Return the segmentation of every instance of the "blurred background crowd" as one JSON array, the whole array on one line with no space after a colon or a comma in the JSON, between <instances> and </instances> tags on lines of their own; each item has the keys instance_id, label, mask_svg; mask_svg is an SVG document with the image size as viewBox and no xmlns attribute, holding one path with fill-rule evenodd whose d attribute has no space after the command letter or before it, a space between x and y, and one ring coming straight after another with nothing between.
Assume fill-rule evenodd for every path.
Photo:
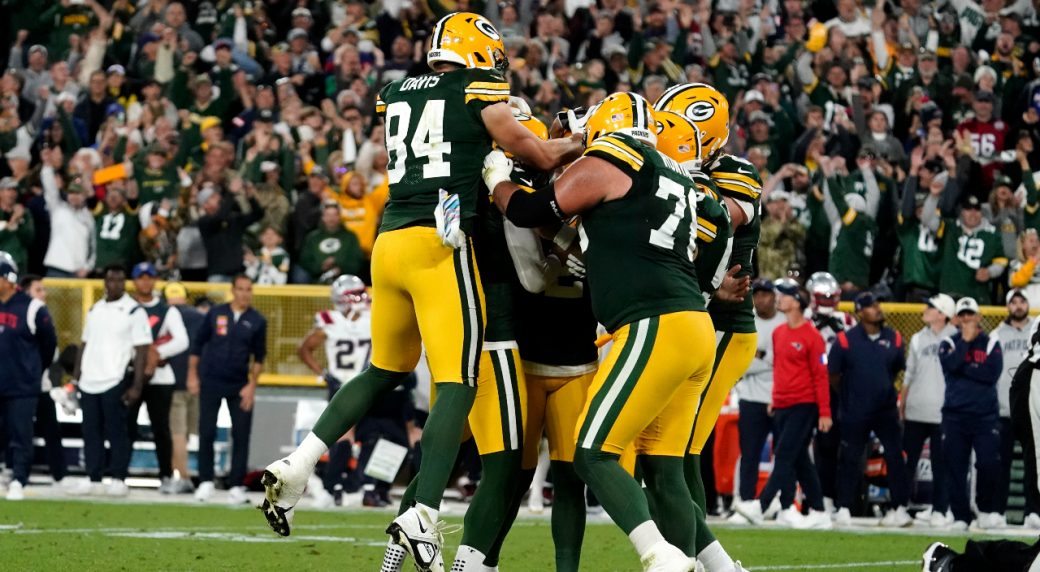
<instances>
[{"instance_id":1,"label":"blurred background crowd","mask_svg":"<svg viewBox=\"0 0 1040 572\"><path fill-rule=\"evenodd\" d=\"M729 97L733 117L728 151L748 158L763 175L763 234L757 273L771 279L828 270L839 280L846 300L867 288L888 299L913 299L938 291L999 303L1008 287L1022 287L1034 305L1040 304L1040 196L1033 171L1040 163L1040 20L1034 1L851 0L531 1L292 0L179 2L166 0L1 0L0 59L8 65L0 81L0 249L13 253L22 269L49 276L89 276L110 264L154 263L163 279L226 281L242 270L261 283L327 283L342 273L365 274L387 193L387 155L374 109L375 96L387 82L430 71L424 60L433 22L454 9L485 13L501 31L509 54L511 90L544 119L563 108L593 105L612 91L633 90L654 102L670 84L709 82Z\"/></svg>"}]
</instances>

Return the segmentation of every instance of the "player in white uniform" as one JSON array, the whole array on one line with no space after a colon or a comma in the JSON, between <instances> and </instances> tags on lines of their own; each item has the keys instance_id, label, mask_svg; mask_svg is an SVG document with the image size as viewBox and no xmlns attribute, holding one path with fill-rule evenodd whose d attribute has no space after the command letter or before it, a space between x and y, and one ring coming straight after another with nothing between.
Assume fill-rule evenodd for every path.
<instances>
[{"instance_id":1,"label":"player in white uniform","mask_svg":"<svg viewBox=\"0 0 1040 572\"><path fill-rule=\"evenodd\" d=\"M811 303L807 311L807 318L813 323L824 339L828 353L839 332L847 331L858 323L851 314L837 310L841 297L841 287L837 280L828 272L817 272L812 274L806 286L810 294ZM832 430L826 433L818 433L814 442L814 454L824 496L824 504L826 512L834 512L833 500L836 494L838 453L840 448L840 419L834 416ZM838 412L838 392L832 390L831 395L832 412Z\"/></svg>"},{"instance_id":2,"label":"player in white uniform","mask_svg":"<svg viewBox=\"0 0 1040 572\"><path fill-rule=\"evenodd\" d=\"M331 300L335 309L316 312L314 326L298 348L298 356L318 377L320 382L326 383L330 400L339 388L367 367L371 356L371 340L370 301L365 284L358 277L351 275L343 275L336 279L331 287ZM335 495L334 502L340 504L342 497L344 472L352 453L353 428L329 451L329 460L324 481L324 488L309 486L318 503L327 504L329 499L315 489ZM327 367L323 368L313 352L324 343Z\"/></svg>"}]
</instances>

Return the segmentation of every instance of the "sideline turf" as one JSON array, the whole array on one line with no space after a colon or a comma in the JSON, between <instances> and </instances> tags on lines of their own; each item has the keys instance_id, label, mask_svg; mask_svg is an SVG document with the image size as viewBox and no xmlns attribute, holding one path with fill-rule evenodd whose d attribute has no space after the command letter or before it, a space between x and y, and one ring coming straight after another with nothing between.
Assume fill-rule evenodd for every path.
<instances>
[{"instance_id":1,"label":"sideline turf","mask_svg":"<svg viewBox=\"0 0 1040 572\"><path fill-rule=\"evenodd\" d=\"M294 570L377 571L386 537L382 530L393 516L390 512L352 511L302 511L297 513L293 535L286 540L276 536L263 522L262 516L255 509L181 505L28 500L15 503L0 500L0 548L4 570L39 570L73 572L92 570ZM790 571L805 566L916 560L932 538L920 535L790 531L716 527L717 536L748 568L784 566ZM522 518L514 527L502 555L502 572L551 570L553 559L548 521L543 518ZM611 524L589 523L581 569L600 572L640 570L640 566L626 538ZM857 571L920 570L919 566L905 565L856 566ZM448 552L452 553L461 535L447 536ZM944 539L958 550L964 546L963 538ZM451 515L450 522L462 522L458 516Z\"/></svg>"}]
</instances>

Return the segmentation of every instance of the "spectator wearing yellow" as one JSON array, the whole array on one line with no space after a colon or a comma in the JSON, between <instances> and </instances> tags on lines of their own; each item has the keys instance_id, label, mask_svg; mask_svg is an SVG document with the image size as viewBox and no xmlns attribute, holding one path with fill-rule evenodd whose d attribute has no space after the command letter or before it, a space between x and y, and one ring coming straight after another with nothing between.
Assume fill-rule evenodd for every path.
<instances>
[{"instance_id":1,"label":"spectator wearing yellow","mask_svg":"<svg viewBox=\"0 0 1040 572\"><path fill-rule=\"evenodd\" d=\"M1038 257L1040 257L1040 241L1036 229L1028 228L1020 234L1017 243L1017 255L1015 260L1010 263L1010 286L1021 290L1029 302L1030 306L1034 307L1040 303L1040 268L1038 268Z\"/></svg>"},{"instance_id":2,"label":"spectator wearing yellow","mask_svg":"<svg viewBox=\"0 0 1040 572\"><path fill-rule=\"evenodd\" d=\"M383 211L388 195L385 188L381 187L371 194L367 193L367 184L363 176L355 170L344 174L340 181L338 191L332 194L332 198L339 205L341 218L345 227L357 236L360 246L366 258L370 258L375 239L377 227Z\"/></svg>"}]
</instances>

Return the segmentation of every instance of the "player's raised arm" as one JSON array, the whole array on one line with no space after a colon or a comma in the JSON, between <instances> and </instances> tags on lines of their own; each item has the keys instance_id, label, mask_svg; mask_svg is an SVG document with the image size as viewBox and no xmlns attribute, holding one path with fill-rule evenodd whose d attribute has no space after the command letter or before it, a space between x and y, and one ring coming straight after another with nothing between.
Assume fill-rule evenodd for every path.
<instances>
[{"instance_id":1,"label":"player's raised arm","mask_svg":"<svg viewBox=\"0 0 1040 572\"><path fill-rule=\"evenodd\" d=\"M542 170L551 170L575 160L581 155L583 148L580 136L576 134L568 138L543 141L521 125L515 118L511 107L506 103L498 103L484 108L481 112L481 116L488 131L498 145L530 165Z\"/></svg>"}]
</instances>

